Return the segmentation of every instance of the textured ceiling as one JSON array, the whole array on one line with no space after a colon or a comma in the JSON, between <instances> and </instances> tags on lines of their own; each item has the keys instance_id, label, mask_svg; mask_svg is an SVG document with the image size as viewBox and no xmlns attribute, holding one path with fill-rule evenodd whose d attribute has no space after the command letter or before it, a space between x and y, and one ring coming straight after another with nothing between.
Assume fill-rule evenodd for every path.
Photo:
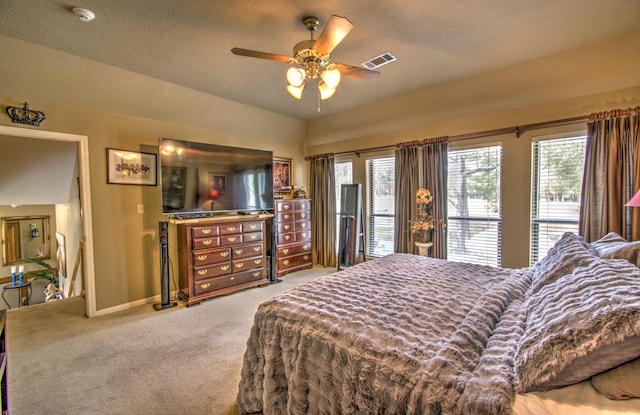
<instances>
[{"instance_id":1,"label":"textured ceiling","mask_svg":"<svg viewBox=\"0 0 640 415\"><path fill-rule=\"evenodd\" d=\"M588 44L640 29L640 0L510 0L389 0L385 1L327 0L320 2L289 0L252 1L206 0L80 0L75 4L50 0L1 0L0 5L0 33L9 36L232 100L302 119L308 119L343 111L369 103ZM285 90L287 64L233 55L230 51L234 46L290 56L295 43L310 38L301 20L306 16L318 16L322 26L333 13L353 21L354 29L332 52L332 61L356 65L385 52L392 52L398 60L379 69L381 76L375 82L344 78L333 98L321 103L321 112L317 113L317 96L313 88L306 89L301 102L291 98ZM83 23L70 11L73 6L88 8L98 16L93 22Z\"/></svg>"}]
</instances>

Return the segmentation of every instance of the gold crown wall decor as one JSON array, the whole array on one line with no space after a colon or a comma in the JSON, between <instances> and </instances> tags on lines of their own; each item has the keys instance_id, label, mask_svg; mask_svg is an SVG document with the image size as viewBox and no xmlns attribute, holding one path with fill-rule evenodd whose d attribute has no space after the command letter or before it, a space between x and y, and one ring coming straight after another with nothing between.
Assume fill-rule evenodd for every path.
<instances>
[{"instance_id":1,"label":"gold crown wall decor","mask_svg":"<svg viewBox=\"0 0 640 415\"><path fill-rule=\"evenodd\" d=\"M6 107L5 111L11 119L13 123L17 123L30 125L37 126L45 119L45 115L42 111L38 111L30 110L27 102L25 102L22 108L15 107L11 106Z\"/></svg>"}]
</instances>

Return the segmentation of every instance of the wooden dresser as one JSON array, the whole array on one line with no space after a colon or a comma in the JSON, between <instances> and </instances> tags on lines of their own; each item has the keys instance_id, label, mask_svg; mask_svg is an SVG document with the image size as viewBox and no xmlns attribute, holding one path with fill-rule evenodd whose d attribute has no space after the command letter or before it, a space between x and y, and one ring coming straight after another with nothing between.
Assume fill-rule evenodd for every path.
<instances>
[{"instance_id":1,"label":"wooden dresser","mask_svg":"<svg viewBox=\"0 0 640 415\"><path fill-rule=\"evenodd\" d=\"M292 199L290 200L275 200L275 238L276 242L275 253L275 275L279 277L288 273L304 269L313 268L311 250L312 246L311 237L311 208L309 199Z\"/></svg>"},{"instance_id":2,"label":"wooden dresser","mask_svg":"<svg viewBox=\"0 0 640 415\"><path fill-rule=\"evenodd\" d=\"M267 236L266 221L271 215L251 215L177 221L177 242L179 269L179 288L178 295L188 306L199 303L203 300L213 297L232 293L247 288L268 284L266 262L266 242Z\"/></svg>"}]
</instances>

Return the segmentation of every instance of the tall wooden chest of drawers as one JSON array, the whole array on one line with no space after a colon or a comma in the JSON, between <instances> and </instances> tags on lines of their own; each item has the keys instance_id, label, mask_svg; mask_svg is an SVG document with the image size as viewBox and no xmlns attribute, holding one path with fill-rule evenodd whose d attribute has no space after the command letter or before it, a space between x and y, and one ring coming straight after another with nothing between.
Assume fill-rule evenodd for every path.
<instances>
[{"instance_id":1,"label":"tall wooden chest of drawers","mask_svg":"<svg viewBox=\"0 0 640 415\"><path fill-rule=\"evenodd\" d=\"M205 299L234 292L251 287L268 284L265 241L267 236L265 218L261 215L257 217L248 217L236 216L225 218L204 220L200 219L177 224L177 233L179 272L179 288L178 295L188 306L199 303Z\"/></svg>"},{"instance_id":2,"label":"tall wooden chest of drawers","mask_svg":"<svg viewBox=\"0 0 640 415\"><path fill-rule=\"evenodd\" d=\"M290 200L275 200L275 239L276 243L275 252L275 271L277 278L288 273L313 267L311 252L312 247L311 236L311 208L309 199L292 199Z\"/></svg>"}]
</instances>

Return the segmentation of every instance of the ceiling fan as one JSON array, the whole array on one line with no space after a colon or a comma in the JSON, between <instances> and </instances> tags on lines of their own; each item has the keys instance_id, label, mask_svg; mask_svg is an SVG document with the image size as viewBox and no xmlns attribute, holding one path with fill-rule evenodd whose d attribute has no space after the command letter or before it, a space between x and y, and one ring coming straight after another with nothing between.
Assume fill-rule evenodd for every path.
<instances>
[{"instance_id":1,"label":"ceiling fan","mask_svg":"<svg viewBox=\"0 0 640 415\"><path fill-rule=\"evenodd\" d=\"M270 53L238 48L231 49L232 53L236 55L273 60L293 65L287 72L287 79L289 83L287 90L295 99L301 99L302 93L307 83L313 79L317 79L320 99L325 100L330 98L334 94L342 76L368 80L377 79L381 73L369 69L330 61L330 55L334 48L343 40L353 27L352 23L346 18L334 15L329 20L317 40L313 40L313 34L319 26L319 19L315 17L307 17L302 20L311 35L310 40L301 41L294 46L292 57Z\"/></svg>"}]
</instances>

